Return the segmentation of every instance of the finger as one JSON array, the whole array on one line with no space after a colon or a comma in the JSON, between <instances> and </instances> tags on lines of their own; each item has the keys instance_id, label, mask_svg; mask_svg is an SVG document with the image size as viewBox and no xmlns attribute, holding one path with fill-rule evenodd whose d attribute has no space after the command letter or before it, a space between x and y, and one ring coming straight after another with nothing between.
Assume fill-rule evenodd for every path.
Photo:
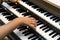
<instances>
[{"instance_id":1,"label":"finger","mask_svg":"<svg viewBox=\"0 0 60 40\"><path fill-rule=\"evenodd\" d=\"M34 25L30 24L32 26L29 26L35 30L36 28Z\"/></svg>"},{"instance_id":2,"label":"finger","mask_svg":"<svg viewBox=\"0 0 60 40\"><path fill-rule=\"evenodd\" d=\"M31 23L37 23L33 21L32 21Z\"/></svg>"},{"instance_id":3,"label":"finger","mask_svg":"<svg viewBox=\"0 0 60 40\"><path fill-rule=\"evenodd\" d=\"M36 19L35 18L31 18L32 21L36 21Z\"/></svg>"},{"instance_id":4,"label":"finger","mask_svg":"<svg viewBox=\"0 0 60 40\"><path fill-rule=\"evenodd\" d=\"M31 20L31 22L35 22L36 24L36 20Z\"/></svg>"},{"instance_id":5,"label":"finger","mask_svg":"<svg viewBox=\"0 0 60 40\"><path fill-rule=\"evenodd\" d=\"M37 25L37 23L29 23L33 26L36 27Z\"/></svg>"},{"instance_id":6,"label":"finger","mask_svg":"<svg viewBox=\"0 0 60 40\"><path fill-rule=\"evenodd\" d=\"M27 17L29 18L29 16L24 16Z\"/></svg>"},{"instance_id":7,"label":"finger","mask_svg":"<svg viewBox=\"0 0 60 40\"><path fill-rule=\"evenodd\" d=\"M33 26L35 25L29 24L28 26L35 30L37 28Z\"/></svg>"},{"instance_id":8,"label":"finger","mask_svg":"<svg viewBox=\"0 0 60 40\"><path fill-rule=\"evenodd\" d=\"M36 27L32 24L30 24L28 25L32 28L34 28Z\"/></svg>"},{"instance_id":9,"label":"finger","mask_svg":"<svg viewBox=\"0 0 60 40\"><path fill-rule=\"evenodd\" d=\"M10 0L13 2L17 3L19 1L17 0Z\"/></svg>"},{"instance_id":10,"label":"finger","mask_svg":"<svg viewBox=\"0 0 60 40\"><path fill-rule=\"evenodd\" d=\"M32 19L36 19L34 17L30 17Z\"/></svg>"},{"instance_id":11,"label":"finger","mask_svg":"<svg viewBox=\"0 0 60 40\"><path fill-rule=\"evenodd\" d=\"M22 0L17 0L17 2L18 2Z\"/></svg>"}]
</instances>

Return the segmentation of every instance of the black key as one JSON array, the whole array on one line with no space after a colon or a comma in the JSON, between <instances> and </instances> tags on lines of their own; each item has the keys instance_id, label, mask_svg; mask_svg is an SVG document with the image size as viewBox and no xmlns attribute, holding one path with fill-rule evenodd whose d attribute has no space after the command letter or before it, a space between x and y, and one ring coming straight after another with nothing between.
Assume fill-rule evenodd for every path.
<instances>
[{"instance_id":1,"label":"black key","mask_svg":"<svg viewBox=\"0 0 60 40\"><path fill-rule=\"evenodd\" d=\"M0 10L2 8L1 4L0 6Z\"/></svg>"},{"instance_id":2,"label":"black key","mask_svg":"<svg viewBox=\"0 0 60 40\"><path fill-rule=\"evenodd\" d=\"M29 37L27 38L30 39L32 38L35 37L35 34L34 34Z\"/></svg>"},{"instance_id":3,"label":"black key","mask_svg":"<svg viewBox=\"0 0 60 40\"><path fill-rule=\"evenodd\" d=\"M46 25L44 25L40 27L40 29L46 27Z\"/></svg>"},{"instance_id":4,"label":"black key","mask_svg":"<svg viewBox=\"0 0 60 40\"><path fill-rule=\"evenodd\" d=\"M44 24L42 22L41 23L39 19L35 19L38 20L37 22L37 26L38 25Z\"/></svg>"},{"instance_id":5,"label":"black key","mask_svg":"<svg viewBox=\"0 0 60 40\"><path fill-rule=\"evenodd\" d=\"M28 32L23 35L26 36L32 34L31 32Z\"/></svg>"},{"instance_id":6,"label":"black key","mask_svg":"<svg viewBox=\"0 0 60 40\"><path fill-rule=\"evenodd\" d=\"M39 22L40 25L44 23L40 22Z\"/></svg>"},{"instance_id":7,"label":"black key","mask_svg":"<svg viewBox=\"0 0 60 40\"><path fill-rule=\"evenodd\" d=\"M41 9L41 13L47 12L46 11L46 10Z\"/></svg>"},{"instance_id":8,"label":"black key","mask_svg":"<svg viewBox=\"0 0 60 40\"><path fill-rule=\"evenodd\" d=\"M48 12L47 17L51 16L52 14Z\"/></svg>"},{"instance_id":9,"label":"black key","mask_svg":"<svg viewBox=\"0 0 60 40\"><path fill-rule=\"evenodd\" d=\"M60 20L60 19L59 19L54 22L59 22Z\"/></svg>"},{"instance_id":10,"label":"black key","mask_svg":"<svg viewBox=\"0 0 60 40\"><path fill-rule=\"evenodd\" d=\"M42 13L46 12L46 10L45 10L41 8L36 10Z\"/></svg>"},{"instance_id":11,"label":"black key","mask_svg":"<svg viewBox=\"0 0 60 40\"><path fill-rule=\"evenodd\" d=\"M6 10L2 9L0 9L0 12L6 12Z\"/></svg>"},{"instance_id":12,"label":"black key","mask_svg":"<svg viewBox=\"0 0 60 40\"><path fill-rule=\"evenodd\" d=\"M11 6L17 5L15 3L9 2L7 3Z\"/></svg>"},{"instance_id":13,"label":"black key","mask_svg":"<svg viewBox=\"0 0 60 40\"><path fill-rule=\"evenodd\" d=\"M58 34L56 32L56 34L52 36L52 38L56 37Z\"/></svg>"},{"instance_id":14,"label":"black key","mask_svg":"<svg viewBox=\"0 0 60 40\"><path fill-rule=\"evenodd\" d=\"M39 8L39 7L35 5L31 7L35 8L33 9Z\"/></svg>"},{"instance_id":15,"label":"black key","mask_svg":"<svg viewBox=\"0 0 60 40\"><path fill-rule=\"evenodd\" d=\"M29 17L33 17L30 15L24 15L24 17L28 16Z\"/></svg>"},{"instance_id":16,"label":"black key","mask_svg":"<svg viewBox=\"0 0 60 40\"><path fill-rule=\"evenodd\" d=\"M43 14L46 15L48 15L48 13Z\"/></svg>"},{"instance_id":17,"label":"black key","mask_svg":"<svg viewBox=\"0 0 60 40\"><path fill-rule=\"evenodd\" d=\"M16 5L14 5L13 8L20 8L20 6Z\"/></svg>"},{"instance_id":18,"label":"black key","mask_svg":"<svg viewBox=\"0 0 60 40\"><path fill-rule=\"evenodd\" d=\"M53 32L48 35L50 36L56 32L54 30Z\"/></svg>"},{"instance_id":19,"label":"black key","mask_svg":"<svg viewBox=\"0 0 60 40\"><path fill-rule=\"evenodd\" d=\"M52 20L54 21L58 19L58 17L56 17Z\"/></svg>"},{"instance_id":20,"label":"black key","mask_svg":"<svg viewBox=\"0 0 60 40\"><path fill-rule=\"evenodd\" d=\"M26 2L29 6L34 5L36 4L32 4L34 3L27 1L29 2Z\"/></svg>"},{"instance_id":21,"label":"black key","mask_svg":"<svg viewBox=\"0 0 60 40\"><path fill-rule=\"evenodd\" d=\"M55 16L53 16L49 19L51 19L55 18Z\"/></svg>"},{"instance_id":22,"label":"black key","mask_svg":"<svg viewBox=\"0 0 60 40\"><path fill-rule=\"evenodd\" d=\"M47 40L45 38L41 37L39 38L37 39L39 40Z\"/></svg>"},{"instance_id":23,"label":"black key","mask_svg":"<svg viewBox=\"0 0 60 40\"><path fill-rule=\"evenodd\" d=\"M22 30L27 29L27 26L20 26L18 29Z\"/></svg>"},{"instance_id":24,"label":"black key","mask_svg":"<svg viewBox=\"0 0 60 40\"><path fill-rule=\"evenodd\" d=\"M0 9L0 10L4 10L1 6Z\"/></svg>"},{"instance_id":25,"label":"black key","mask_svg":"<svg viewBox=\"0 0 60 40\"><path fill-rule=\"evenodd\" d=\"M30 13L25 12L27 13L21 14L25 16Z\"/></svg>"},{"instance_id":26,"label":"black key","mask_svg":"<svg viewBox=\"0 0 60 40\"><path fill-rule=\"evenodd\" d=\"M8 12L3 12L2 14L3 16L10 15L12 14Z\"/></svg>"},{"instance_id":27,"label":"black key","mask_svg":"<svg viewBox=\"0 0 60 40\"><path fill-rule=\"evenodd\" d=\"M41 24L39 23L37 23L37 26Z\"/></svg>"},{"instance_id":28,"label":"black key","mask_svg":"<svg viewBox=\"0 0 60 40\"><path fill-rule=\"evenodd\" d=\"M29 15L33 16L28 12L21 15L27 16Z\"/></svg>"},{"instance_id":29,"label":"black key","mask_svg":"<svg viewBox=\"0 0 60 40\"><path fill-rule=\"evenodd\" d=\"M28 26L23 26L23 24L19 27L18 28L18 29L23 28Z\"/></svg>"},{"instance_id":30,"label":"black key","mask_svg":"<svg viewBox=\"0 0 60 40\"><path fill-rule=\"evenodd\" d=\"M27 12L27 10L21 9L16 10L21 13L23 12Z\"/></svg>"},{"instance_id":31,"label":"black key","mask_svg":"<svg viewBox=\"0 0 60 40\"><path fill-rule=\"evenodd\" d=\"M5 24L0 18L0 26L4 25Z\"/></svg>"},{"instance_id":32,"label":"black key","mask_svg":"<svg viewBox=\"0 0 60 40\"><path fill-rule=\"evenodd\" d=\"M1 7L0 5L0 10L3 10L1 9L5 10Z\"/></svg>"},{"instance_id":33,"label":"black key","mask_svg":"<svg viewBox=\"0 0 60 40\"><path fill-rule=\"evenodd\" d=\"M51 30L49 27L49 29L44 32L47 32Z\"/></svg>"},{"instance_id":34,"label":"black key","mask_svg":"<svg viewBox=\"0 0 60 40\"><path fill-rule=\"evenodd\" d=\"M38 37L37 36L32 39L32 40L36 40Z\"/></svg>"},{"instance_id":35,"label":"black key","mask_svg":"<svg viewBox=\"0 0 60 40\"><path fill-rule=\"evenodd\" d=\"M43 31L49 28L47 27L46 27L42 29Z\"/></svg>"},{"instance_id":36,"label":"black key","mask_svg":"<svg viewBox=\"0 0 60 40\"><path fill-rule=\"evenodd\" d=\"M42 38L37 39L40 40L42 40Z\"/></svg>"},{"instance_id":37,"label":"black key","mask_svg":"<svg viewBox=\"0 0 60 40\"><path fill-rule=\"evenodd\" d=\"M29 30L22 32L22 34L24 34L30 31L27 31Z\"/></svg>"},{"instance_id":38,"label":"black key","mask_svg":"<svg viewBox=\"0 0 60 40\"><path fill-rule=\"evenodd\" d=\"M28 28L20 28L19 31L26 30Z\"/></svg>"},{"instance_id":39,"label":"black key","mask_svg":"<svg viewBox=\"0 0 60 40\"><path fill-rule=\"evenodd\" d=\"M52 14L51 15L48 11L48 13L43 14L47 17L51 16Z\"/></svg>"},{"instance_id":40,"label":"black key","mask_svg":"<svg viewBox=\"0 0 60 40\"><path fill-rule=\"evenodd\" d=\"M27 16L36 18L33 16L28 12L21 15L24 15L24 17Z\"/></svg>"},{"instance_id":41,"label":"black key","mask_svg":"<svg viewBox=\"0 0 60 40\"><path fill-rule=\"evenodd\" d=\"M5 19L6 17L9 21L14 19L18 17L14 15L9 16L5 17Z\"/></svg>"}]
</instances>

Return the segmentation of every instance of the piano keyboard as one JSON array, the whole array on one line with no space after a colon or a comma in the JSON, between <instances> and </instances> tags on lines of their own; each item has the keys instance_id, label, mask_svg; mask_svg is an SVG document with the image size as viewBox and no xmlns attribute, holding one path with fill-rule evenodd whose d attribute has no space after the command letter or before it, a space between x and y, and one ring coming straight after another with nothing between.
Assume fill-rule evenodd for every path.
<instances>
[{"instance_id":1,"label":"piano keyboard","mask_svg":"<svg viewBox=\"0 0 60 40\"><path fill-rule=\"evenodd\" d=\"M29 10L32 11L33 13L36 13L33 16L32 13L29 12L27 12L27 10L25 10L18 5L11 2L8 2L6 3L5 1L2 5L4 6L4 8L1 7L4 11L0 12L0 18L6 24L15 18L17 17L25 17L25 16L33 17L36 18L37 26L35 31L37 32L37 34L39 34L39 35L36 35L36 33L31 28L29 28L27 26L25 27L25 26L20 27L20 28L16 29L13 31L21 40L60 40L60 34L57 32L56 31L48 26L48 25L47 25L42 22L41 22L41 20L39 19L39 17L42 17L45 20L57 28L60 29L60 27L59 27L60 25L59 25L59 18L55 16L52 14L44 10L45 9L39 8L38 6L35 6L34 4L28 1L20 1L20 4ZM12 12L9 12L4 9L5 7L8 10ZM8 12L8 15L5 15L5 13L7 13ZM36 16L39 16L39 17L36 17ZM34 16L36 14L36 16ZM13 16L10 16L13 15ZM11 13L13 13L11 14ZM56 26L57 25L57 26ZM57 27L58 26L58 27Z\"/></svg>"},{"instance_id":2,"label":"piano keyboard","mask_svg":"<svg viewBox=\"0 0 60 40\"><path fill-rule=\"evenodd\" d=\"M37 36L35 32L34 33L32 29L29 28L29 29L23 26L23 27L16 29L13 31L19 38L23 40L45 40L45 38L42 37L42 36L38 36L38 35ZM1 13L1 16L0 16L1 18L0 19L3 20L4 23L7 24L8 22L10 22L10 19L8 18L9 19L5 18L5 16L2 15L2 13ZM18 16L18 17L23 17L23 15L21 13L18 12L21 16ZM10 10L13 13L16 15L14 12L14 11L12 11ZM15 8L15 10L18 8ZM15 12L17 12L16 10ZM22 13L24 13L23 11ZM8 5L5 5L8 6ZM26 14L26 11L25 11ZM6 7L8 9L8 8ZM13 9L14 10L14 8ZM10 7L10 6L9 7ZM14 15L13 15L14 16ZM26 16L26 15L25 16ZM3 18L2 18L3 17ZM14 19L14 18L13 18ZM7 21L6 21L7 20ZM32 31L31 30L32 30Z\"/></svg>"},{"instance_id":3,"label":"piano keyboard","mask_svg":"<svg viewBox=\"0 0 60 40\"><path fill-rule=\"evenodd\" d=\"M60 30L60 19L52 14L41 8L37 6L31 2L27 0L23 0L23 1L18 2L23 6L31 11L46 21L55 27Z\"/></svg>"}]
</instances>

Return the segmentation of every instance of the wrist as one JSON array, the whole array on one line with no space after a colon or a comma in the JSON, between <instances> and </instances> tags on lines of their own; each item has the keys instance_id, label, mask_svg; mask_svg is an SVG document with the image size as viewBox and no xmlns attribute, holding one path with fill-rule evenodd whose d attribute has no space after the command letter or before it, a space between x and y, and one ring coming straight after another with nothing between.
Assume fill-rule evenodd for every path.
<instances>
[{"instance_id":1,"label":"wrist","mask_svg":"<svg viewBox=\"0 0 60 40\"><path fill-rule=\"evenodd\" d=\"M18 24L20 24L24 23L24 19L20 17L21 18L16 18L16 21L20 23Z\"/></svg>"}]
</instances>

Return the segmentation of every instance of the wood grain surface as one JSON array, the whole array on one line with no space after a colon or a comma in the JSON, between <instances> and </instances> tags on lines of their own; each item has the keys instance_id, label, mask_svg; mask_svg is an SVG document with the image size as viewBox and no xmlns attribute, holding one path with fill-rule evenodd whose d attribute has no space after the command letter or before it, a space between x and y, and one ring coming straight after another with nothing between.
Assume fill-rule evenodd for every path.
<instances>
[{"instance_id":1,"label":"wood grain surface","mask_svg":"<svg viewBox=\"0 0 60 40\"><path fill-rule=\"evenodd\" d=\"M41 7L49 12L50 12L60 18L60 9L54 6L53 6L50 4L42 0L29 0L32 2Z\"/></svg>"}]
</instances>

